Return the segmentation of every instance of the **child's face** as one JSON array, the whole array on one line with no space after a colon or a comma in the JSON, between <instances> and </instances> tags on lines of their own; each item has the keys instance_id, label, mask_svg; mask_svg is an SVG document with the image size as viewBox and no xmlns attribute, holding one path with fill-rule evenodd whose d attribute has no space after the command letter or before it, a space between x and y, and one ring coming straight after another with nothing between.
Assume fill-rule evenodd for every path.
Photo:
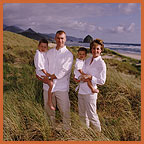
<instances>
[{"instance_id":1,"label":"child's face","mask_svg":"<svg viewBox=\"0 0 144 144\"><path fill-rule=\"evenodd\" d=\"M48 46L47 43L40 43L40 45L38 47L40 52L46 52L48 50Z\"/></svg>"},{"instance_id":2,"label":"child's face","mask_svg":"<svg viewBox=\"0 0 144 144\"><path fill-rule=\"evenodd\" d=\"M86 57L86 52L84 51L79 51L78 53L78 57L80 60L84 60Z\"/></svg>"}]
</instances>

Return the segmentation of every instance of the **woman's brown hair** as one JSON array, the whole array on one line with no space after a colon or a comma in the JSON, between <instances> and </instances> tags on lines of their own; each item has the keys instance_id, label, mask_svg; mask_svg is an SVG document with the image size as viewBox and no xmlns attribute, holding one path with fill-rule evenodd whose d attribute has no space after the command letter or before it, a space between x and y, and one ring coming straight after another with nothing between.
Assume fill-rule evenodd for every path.
<instances>
[{"instance_id":1,"label":"woman's brown hair","mask_svg":"<svg viewBox=\"0 0 144 144\"><path fill-rule=\"evenodd\" d=\"M103 40L99 39L97 39L93 40L90 44L90 53L91 51L93 46L98 45L96 44L101 45L101 50L104 51L104 47Z\"/></svg>"}]
</instances>

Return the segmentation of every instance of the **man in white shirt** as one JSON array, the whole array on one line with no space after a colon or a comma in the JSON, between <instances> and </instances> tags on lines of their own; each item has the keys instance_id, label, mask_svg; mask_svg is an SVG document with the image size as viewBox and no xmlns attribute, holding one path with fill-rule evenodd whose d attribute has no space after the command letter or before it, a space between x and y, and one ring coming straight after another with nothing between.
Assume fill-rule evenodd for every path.
<instances>
[{"instance_id":1,"label":"man in white shirt","mask_svg":"<svg viewBox=\"0 0 144 144\"><path fill-rule=\"evenodd\" d=\"M66 131L67 130L70 128L70 102L68 93L69 89L69 84L71 69L73 61L73 56L71 52L67 49L65 45L66 39L66 33L63 31L57 31L56 36L55 34L56 47L51 49L47 52L47 68L46 68L48 72L51 76L49 77L44 77L42 80L44 84L43 85L44 106L44 108L50 118L51 121L54 126L55 122L55 111L51 110L48 106L47 104L48 96L48 88L49 88L47 84L49 80L53 80L53 83L52 94L53 92L52 99L54 107L56 107L56 103L60 111L63 121L63 127Z\"/></svg>"}]
</instances>

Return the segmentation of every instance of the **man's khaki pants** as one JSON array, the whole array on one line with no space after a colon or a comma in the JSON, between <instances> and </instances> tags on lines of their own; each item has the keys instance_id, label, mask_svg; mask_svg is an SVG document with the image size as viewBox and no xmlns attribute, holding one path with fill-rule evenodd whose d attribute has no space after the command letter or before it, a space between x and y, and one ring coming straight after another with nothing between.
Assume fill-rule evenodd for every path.
<instances>
[{"instance_id":1,"label":"man's khaki pants","mask_svg":"<svg viewBox=\"0 0 144 144\"><path fill-rule=\"evenodd\" d=\"M58 92L53 92L52 97L52 101L55 108L57 103L57 106L59 110L63 120L63 128L66 130L70 129L70 103L68 93L67 91L56 91ZM50 119L53 126L55 125L55 111L51 110L47 104L48 98L48 91L44 90L43 92L44 100L44 108Z\"/></svg>"},{"instance_id":2,"label":"man's khaki pants","mask_svg":"<svg viewBox=\"0 0 144 144\"><path fill-rule=\"evenodd\" d=\"M86 95L78 94L78 103L79 113L80 119L89 129L90 124L93 126L91 127L95 129L100 132L101 132L101 128L99 119L97 113L96 108L97 110L96 100L97 102L97 94L95 93L96 94L92 94Z\"/></svg>"}]
</instances>

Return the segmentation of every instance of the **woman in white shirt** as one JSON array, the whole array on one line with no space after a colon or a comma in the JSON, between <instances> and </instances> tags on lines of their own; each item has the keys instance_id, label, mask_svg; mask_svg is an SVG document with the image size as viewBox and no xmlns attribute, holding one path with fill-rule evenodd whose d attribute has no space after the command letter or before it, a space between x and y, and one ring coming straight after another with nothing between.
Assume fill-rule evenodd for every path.
<instances>
[{"instance_id":1,"label":"woman in white shirt","mask_svg":"<svg viewBox=\"0 0 144 144\"><path fill-rule=\"evenodd\" d=\"M90 124L98 131L101 132L101 127L99 119L97 113L97 104L96 106L97 98L97 93L92 93L91 89L88 87L87 83L88 79L91 80L92 83L94 88L96 89L97 87L97 83L98 85L102 85L105 83L106 79L106 65L104 61L103 61L101 57L101 53L104 49L104 45L102 40L99 39L93 40L90 45L90 50L93 56L87 59L83 68L84 73L88 74L87 75L82 77L82 81L85 83L80 83L80 86L78 94L78 100L79 114L81 121L85 123L88 128L89 128Z\"/></svg>"}]
</instances>

